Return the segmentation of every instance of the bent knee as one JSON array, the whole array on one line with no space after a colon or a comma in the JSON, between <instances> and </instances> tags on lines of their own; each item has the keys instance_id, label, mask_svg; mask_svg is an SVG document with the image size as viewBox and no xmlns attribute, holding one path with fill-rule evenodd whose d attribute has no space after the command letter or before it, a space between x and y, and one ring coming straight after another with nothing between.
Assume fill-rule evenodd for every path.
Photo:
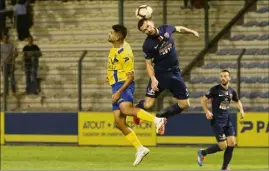
<instances>
[{"instance_id":1,"label":"bent knee","mask_svg":"<svg viewBox=\"0 0 269 171\"><path fill-rule=\"evenodd\" d=\"M190 103L187 101L185 102L183 102L179 103L180 108L183 109L188 109L190 107Z\"/></svg>"},{"instance_id":2,"label":"bent knee","mask_svg":"<svg viewBox=\"0 0 269 171\"><path fill-rule=\"evenodd\" d=\"M219 142L218 144L220 149L223 150L225 150L227 147L227 143L225 142Z\"/></svg>"},{"instance_id":3,"label":"bent knee","mask_svg":"<svg viewBox=\"0 0 269 171\"><path fill-rule=\"evenodd\" d=\"M228 141L228 146L233 147L237 146L236 145L236 141L230 141L229 143Z\"/></svg>"},{"instance_id":4,"label":"bent knee","mask_svg":"<svg viewBox=\"0 0 269 171\"><path fill-rule=\"evenodd\" d=\"M154 104L154 100L146 100L144 103L144 108L146 109L150 109Z\"/></svg>"}]
</instances>

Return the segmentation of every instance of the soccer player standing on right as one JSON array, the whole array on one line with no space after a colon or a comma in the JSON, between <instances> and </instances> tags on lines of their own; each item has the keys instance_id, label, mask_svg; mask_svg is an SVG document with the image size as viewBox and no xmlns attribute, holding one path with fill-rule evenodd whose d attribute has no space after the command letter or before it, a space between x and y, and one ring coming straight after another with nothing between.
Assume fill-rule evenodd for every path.
<instances>
[{"instance_id":1,"label":"soccer player standing on right","mask_svg":"<svg viewBox=\"0 0 269 171\"><path fill-rule=\"evenodd\" d=\"M241 118L244 118L244 112L242 104L238 98L235 90L228 86L231 79L229 70L223 70L220 74L220 79L221 83L211 88L207 94L201 99L201 103L207 119L211 121L211 125L216 136L218 144L209 147L205 150L198 150L198 164L202 167L204 158L206 155L215 153L220 151L225 150L223 164L221 170L228 170L228 165L231 161L233 150L236 144L235 137L235 131L231 121L231 118L228 111L230 104L231 100L236 102L237 107L240 111L241 115ZM210 98L212 105L212 112L207 108L207 102Z\"/></svg>"}]
</instances>

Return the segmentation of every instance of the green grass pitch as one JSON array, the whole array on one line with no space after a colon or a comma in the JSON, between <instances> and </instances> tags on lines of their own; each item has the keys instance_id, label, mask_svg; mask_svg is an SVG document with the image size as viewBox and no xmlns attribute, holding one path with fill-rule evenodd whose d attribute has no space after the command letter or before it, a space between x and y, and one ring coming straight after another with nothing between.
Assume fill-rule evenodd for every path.
<instances>
[{"instance_id":1,"label":"green grass pitch","mask_svg":"<svg viewBox=\"0 0 269 171\"><path fill-rule=\"evenodd\" d=\"M151 152L142 162L139 166L133 168L132 164L135 158L135 149L132 147L95 147L61 146L24 146L6 145L1 147L1 169L4 170L113 170L182 170L219 170L222 164L223 152L207 156L203 167L198 167L196 160L196 153L199 148L191 147L150 147ZM233 170L269 170L268 148L235 148L233 158L230 167Z\"/></svg>"}]
</instances>

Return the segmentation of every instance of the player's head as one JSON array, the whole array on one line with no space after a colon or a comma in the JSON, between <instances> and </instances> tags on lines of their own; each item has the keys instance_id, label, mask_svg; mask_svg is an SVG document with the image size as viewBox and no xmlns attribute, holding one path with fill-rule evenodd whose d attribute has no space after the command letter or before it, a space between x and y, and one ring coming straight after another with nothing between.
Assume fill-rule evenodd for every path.
<instances>
[{"instance_id":1,"label":"player's head","mask_svg":"<svg viewBox=\"0 0 269 171\"><path fill-rule=\"evenodd\" d=\"M152 35L150 36L157 34L157 30L156 29L153 21L148 19L142 19L138 21L138 25L137 26L139 31L148 35Z\"/></svg>"},{"instance_id":2,"label":"player's head","mask_svg":"<svg viewBox=\"0 0 269 171\"><path fill-rule=\"evenodd\" d=\"M227 70L222 70L220 74L220 78L221 84L225 86L229 83L231 79L230 72Z\"/></svg>"},{"instance_id":3,"label":"player's head","mask_svg":"<svg viewBox=\"0 0 269 171\"><path fill-rule=\"evenodd\" d=\"M108 41L112 43L117 42L123 42L127 35L127 28L125 26L118 24L117 25L113 25L112 28L112 32L111 30L108 36Z\"/></svg>"}]
</instances>

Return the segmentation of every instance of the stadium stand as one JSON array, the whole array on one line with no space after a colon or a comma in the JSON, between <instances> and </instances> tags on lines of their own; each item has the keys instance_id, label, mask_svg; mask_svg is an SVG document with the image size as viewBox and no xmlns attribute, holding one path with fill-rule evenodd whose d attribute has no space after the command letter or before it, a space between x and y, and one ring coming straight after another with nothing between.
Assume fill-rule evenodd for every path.
<instances>
[{"instance_id":1,"label":"stadium stand","mask_svg":"<svg viewBox=\"0 0 269 171\"><path fill-rule=\"evenodd\" d=\"M43 111L76 111L78 98L77 91L77 62L84 49L89 51L83 62L83 83L82 87L83 97L82 102L83 110L92 111L111 111L111 104L110 89L105 80L105 71L108 52L111 45L107 42L107 35L112 25L118 22L118 2L113 0L93 1L70 1L63 3L59 1L38 1L33 5L34 15L34 25L31 29L31 33L44 54L40 59L40 67L39 76L41 80L41 94L37 96L30 96L20 95L8 97L8 110ZM242 99L248 109L254 109L265 110L266 103L268 103L265 88L268 84L268 54L268 28L269 24L268 17L268 1L259 1L256 11L246 13L243 24L234 26L231 31L231 36L227 39L222 39L218 45L218 52L205 56L205 65L192 71L190 80L187 84L191 95L191 101L192 107L190 111L201 111L199 99L208 89L212 84L218 81L217 75L220 69L229 68L234 78L236 74L236 65L235 61L243 48L247 48L242 65ZM190 62L204 46L204 9L181 9L183 2L168 0L167 5L168 11L167 23L175 25L182 25L198 31L201 39L196 39L188 35L176 35L175 39L180 59L180 67L182 68ZM137 18L133 15L137 5L146 3L154 9L154 18L156 25L162 24L162 2L157 0L150 1L132 1L125 3L124 22L129 31L128 41L133 47L136 63L136 100L143 98L148 80L141 48L145 36L137 30ZM209 22L210 38L214 37L244 5L243 1L228 1L220 1L209 9ZM24 92L25 82L21 54L17 59L16 73L18 92ZM25 42L16 41L17 34L15 29L10 29L11 41L15 41L20 52ZM168 95L164 100L164 106L168 105L173 101ZM251 93L254 89L259 89L261 93ZM263 62L267 59L267 63Z\"/></svg>"}]
</instances>

